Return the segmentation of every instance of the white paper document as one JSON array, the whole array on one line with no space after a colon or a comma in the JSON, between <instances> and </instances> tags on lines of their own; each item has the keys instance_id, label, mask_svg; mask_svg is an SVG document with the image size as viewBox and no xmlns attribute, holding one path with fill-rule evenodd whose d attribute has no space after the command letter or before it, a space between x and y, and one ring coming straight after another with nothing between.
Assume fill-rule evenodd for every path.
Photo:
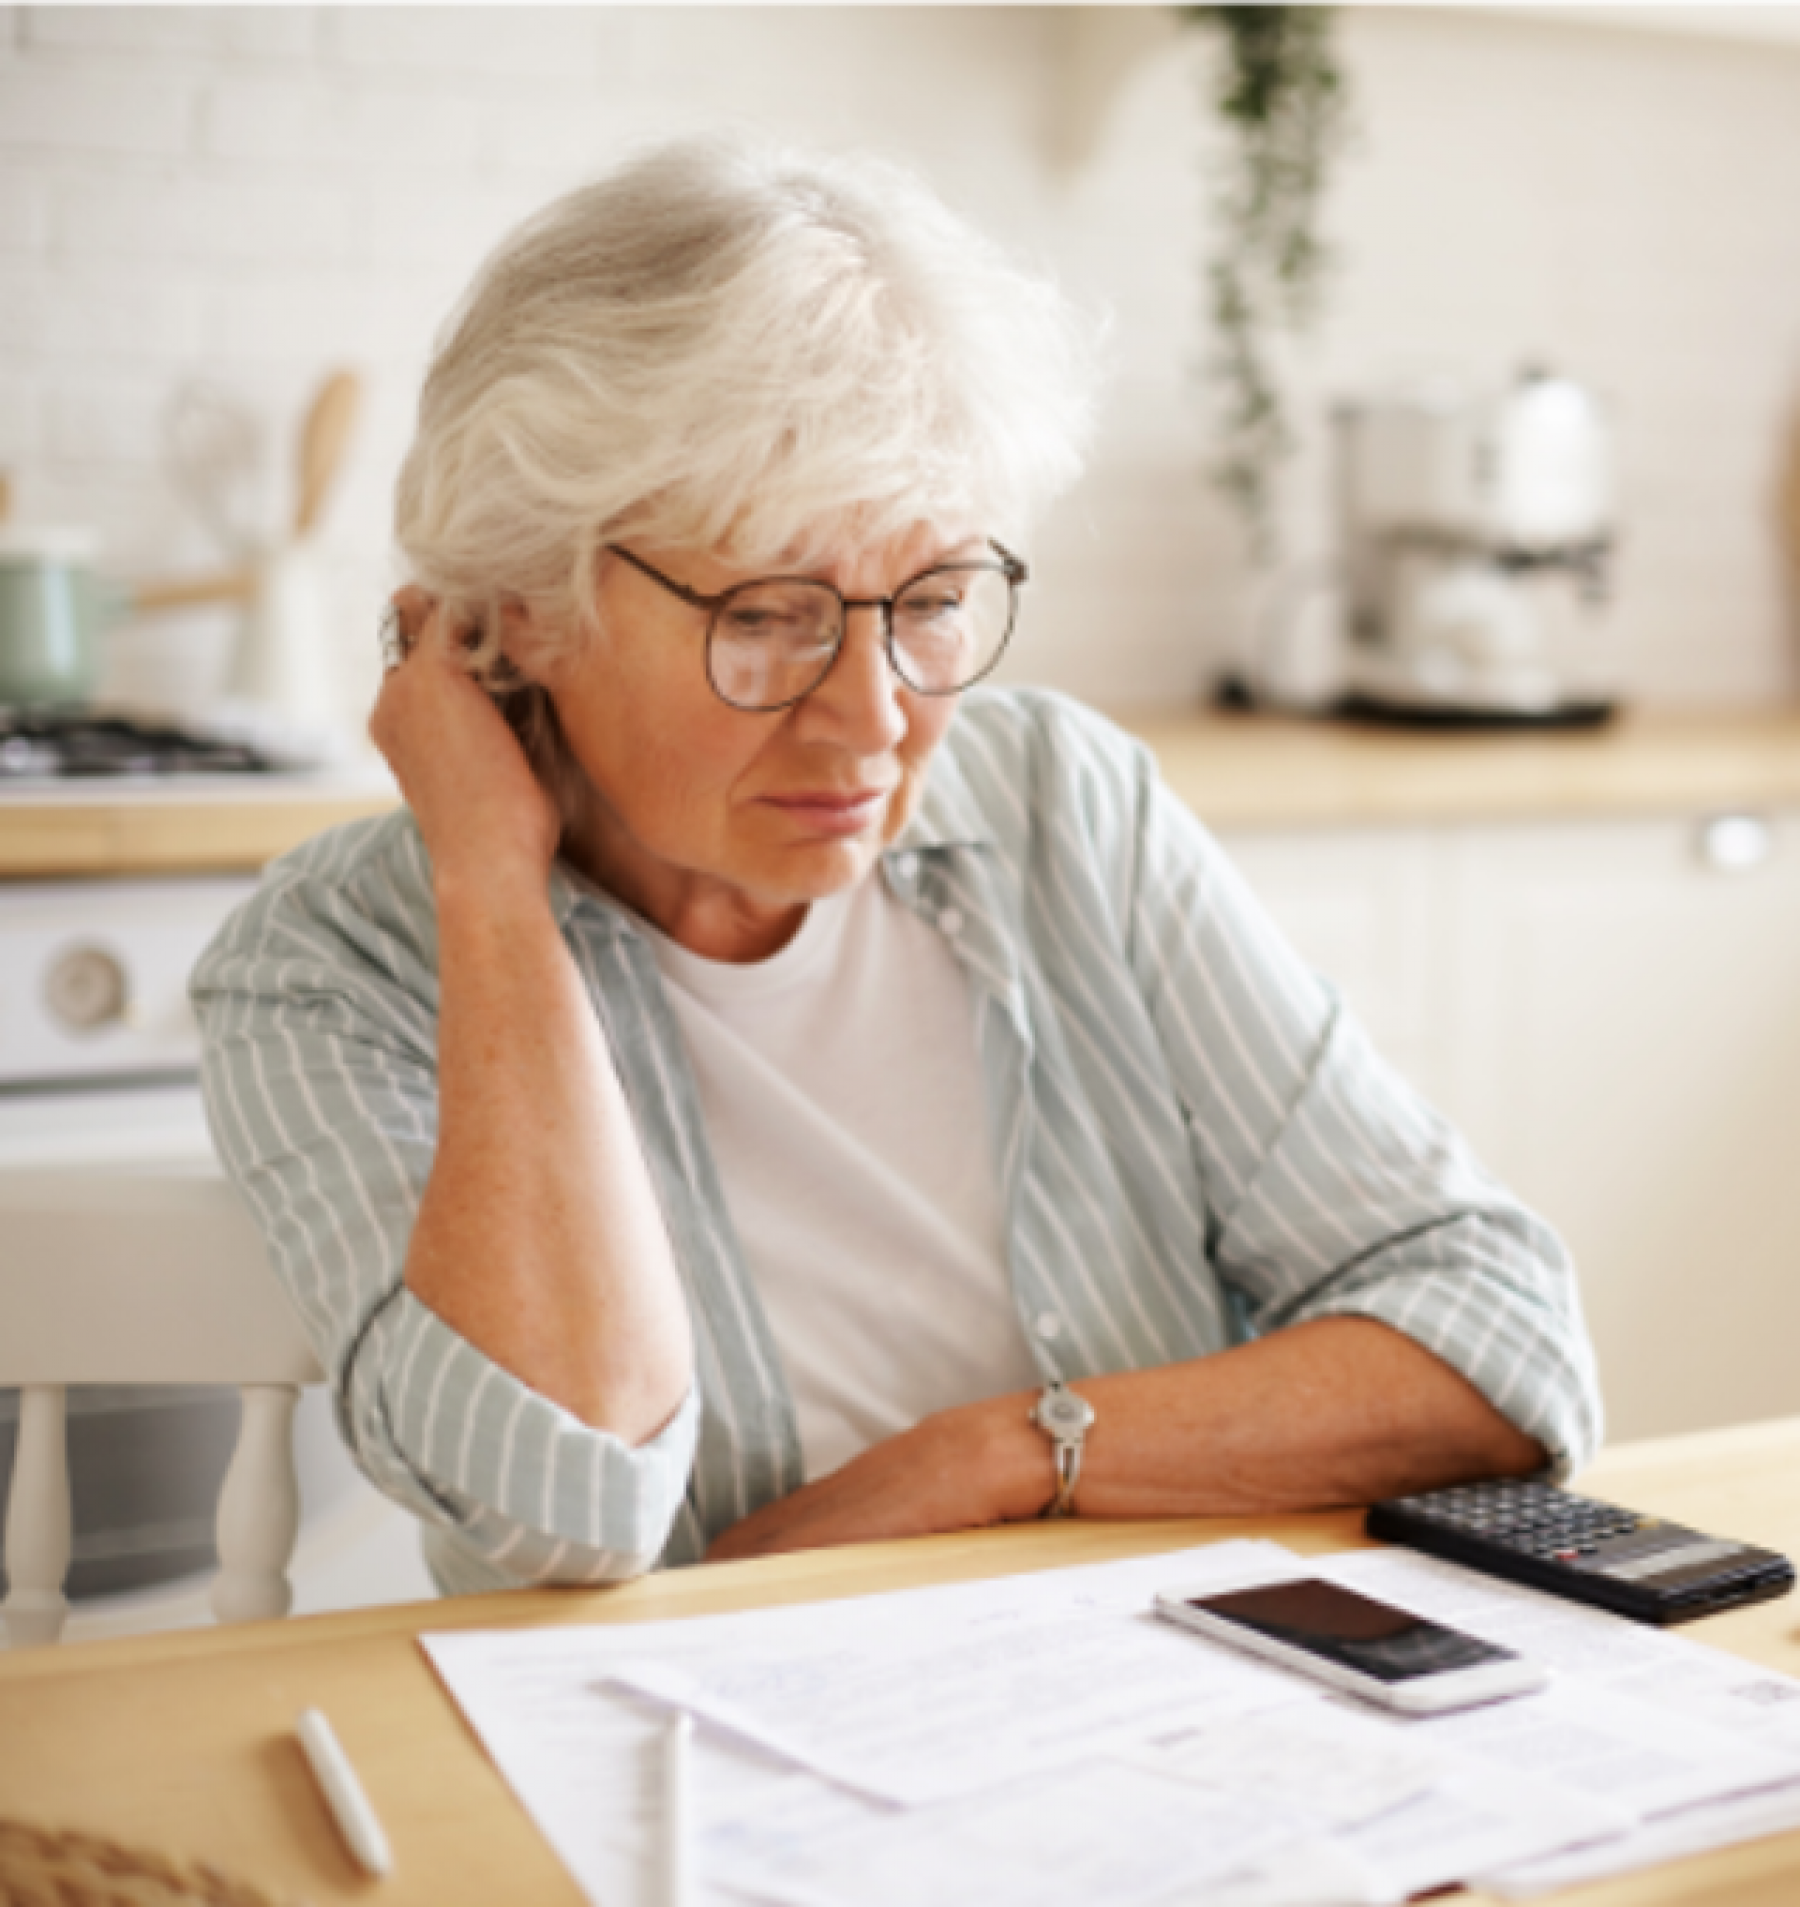
<instances>
[{"instance_id":1,"label":"white paper document","mask_svg":"<svg viewBox=\"0 0 1800 1907\"><path fill-rule=\"evenodd\" d=\"M979 1901L983 1907L1149 1907L1173 1894L1191 1897L1208 1882L1277 1849L1291 1833L1280 1813L1121 1762L1100 1760L924 1809L905 1810L809 1850L801 1850L777 1871L755 1865L739 1866L728 1878L751 1893L802 1907L915 1907L921 1902Z\"/></svg>"},{"instance_id":2,"label":"white paper document","mask_svg":"<svg viewBox=\"0 0 1800 1907\"><path fill-rule=\"evenodd\" d=\"M1531 1770L1565 1787L1622 1802L1643 1818L1800 1778L1800 1682L1615 1616L1402 1551L1377 1551L1330 1558L1321 1573L1512 1650L1555 1671L1552 1686L1527 1703L1505 1703L1401 1727L1425 1727L1433 1744L1466 1752L1481 1763Z\"/></svg>"},{"instance_id":3,"label":"white paper document","mask_svg":"<svg viewBox=\"0 0 1800 1907\"><path fill-rule=\"evenodd\" d=\"M812 1637L757 1654L675 1662L650 1655L616 1665L614 1678L875 1798L911 1806L960 1797L1174 1730L1211 1725L1285 1702L1318 1700L1313 1688L1226 1649L1196 1648L1188 1635L1140 1608L1096 1620L1097 1606L1039 1607L987 1597L969 1603L952 1628L942 1608L920 1619L904 1608L889 1612L886 1630L824 1646Z\"/></svg>"},{"instance_id":4,"label":"white paper document","mask_svg":"<svg viewBox=\"0 0 1800 1907\"><path fill-rule=\"evenodd\" d=\"M840 1602L650 1624L425 1635L421 1644L528 1812L591 1899L613 1907L651 1898L659 1746L666 1712L634 1699L614 1677L624 1664L650 1662L719 1685L748 1665L792 1664L803 1688L815 1688L821 1663L830 1663L841 1695L858 1676L874 1689L896 1655L917 1662L961 1649L977 1683L938 1718L922 1717L908 1750L929 1775L934 1742L984 1786L1007 1779L1009 1771L1072 1763L1089 1753L1089 1723L1120 1745L1151 1739L1173 1710L1180 1726L1204 1710L1226 1716L1320 1699L1310 1685L1189 1637L1144 1615L1156 1589L1173 1580L1228 1580L1259 1568L1296 1566L1291 1553L1266 1543L1226 1543L1186 1553ZM708 1727L697 1738L693 1768L700 1871L712 1883L722 1871L763 1872L787 1848L821 1845L882 1815L880 1803L799 1771L805 1763L759 1752L755 1739ZM982 1673L976 1639L995 1641L1061 1623L1081 1628L1082 1674L1047 1673L1054 1698L1015 1718ZM1193 1697L1185 1707L1153 1702L1141 1710L1137 1732L1118 1727L1119 1705L1110 1681L1107 1637L1130 1664L1151 1647ZM1046 1741L1042 1716L1053 1707L1064 1732Z\"/></svg>"},{"instance_id":5,"label":"white paper document","mask_svg":"<svg viewBox=\"0 0 1800 1907\"><path fill-rule=\"evenodd\" d=\"M1432 1792L1372 1822L1341 1832L1338 1838L1380 1882L1387 1898L1397 1900L1460 1881L1473 1873L1578 1846L1614 1840L1630 1826L1630 1816L1608 1804L1561 1792L1553 1785L1523 1776L1465 1769L1446 1776Z\"/></svg>"},{"instance_id":6,"label":"white paper document","mask_svg":"<svg viewBox=\"0 0 1800 1907\"><path fill-rule=\"evenodd\" d=\"M1461 1872L1502 1894L1530 1895L1800 1825L1800 1681L1694 1642L1407 1551L1372 1551L1331 1558L1320 1573L1513 1649L1555 1670L1558 1680L1532 1700L1412 1723L1378 1719L1377 1726L1422 1734L1432 1745L1489 1772L1524 1772L1567 1793L1614 1804L1634 1818L1626 1831L1550 1855L1471 1860Z\"/></svg>"},{"instance_id":7,"label":"white paper document","mask_svg":"<svg viewBox=\"0 0 1800 1907\"><path fill-rule=\"evenodd\" d=\"M1269 1714L1243 1716L1224 1729L1199 1718L1142 1746L1121 1751L1118 1757L1217 1794L1255 1800L1261 1806L1278 1807L1287 1819L1306 1832L1327 1832L1375 1818L1433 1789L1449 1765L1426 1745L1392 1739L1373 1724L1354 1734L1362 1718L1325 1704L1307 1704Z\"/></svg>"},{"instance_id":8,"label":"white paper document","mask_svg":"<svg viewBox=\"0 0 1800 1907\"><path fill-rule=\"evenodd\" d=\"M1622 1806L1631 1821L1647 1820L1707 1801L1800 1779L1800 1764L1789 1757L1740 1743L1721 1730L1658 1710L1654 1705L1565 1677L1535 1696L1426 1720L1385 1722L1388 1729L1425 1736L1435 1748L1485 1772L1532 1776L1568 1794L1588 1796Z\"/></svg>"},{"instance_id":9,"label":"white paper document","mask_svg":"<svg viewBox=\"0 0 1800 1907\"><path fill-rule=\"evenodd\" d=\"M1226 1543L1183 1553L842 1602L671 1622L422 1637L431 1659L514 1790L591 1901L626 1907L659 1897L660 1759L669 1703L698 1717L689 1791L690 1859L702 1900L816 1907L908 1907L923 1899L975 1899L990 1907L1176 1907L1201 1899L1228 1907L1376 1907L1471 1876L1520 1894L1763 1831L1800 1817L1800 1685L1694 1644L1402 1552L1305 1559L1265 1543ZM1184 1583L1225 1585L1251 1574L1322 1574L1514 1648L1553 1669L1552 1685L1536 1694L1448 1716L1400 1719L1150 1616L1153 1594Z\"/></svg>"},{"instance_id":10,"label":"white paper document","mask_svg":"<svg viewBox=\"0 0 1800 1907\"><path fill-rule=\"evenodd\" d=\"M1656 1820L1615 1841L1565 1851L1474 1877L1481 1887L1509 1898L1527 1898L1751 1840L1800 1829L1800 1790L1800 1786L1740 1796Z\"/></svg>"},{"instance_id":11,"label":"white paper document","mask_svg":"<svg viewBox=\"0 0 1800 1907\"><path fill-rule=\"evenodd\" d=\"M1395 1907L1404 1897L1387 1884L1343 1842L1329 1837L1293 1843L1248 1868L1208 1884L1198 1902L1192 1894L1169 1896L1155 1907Z\"/></svg>"}]
</instances>

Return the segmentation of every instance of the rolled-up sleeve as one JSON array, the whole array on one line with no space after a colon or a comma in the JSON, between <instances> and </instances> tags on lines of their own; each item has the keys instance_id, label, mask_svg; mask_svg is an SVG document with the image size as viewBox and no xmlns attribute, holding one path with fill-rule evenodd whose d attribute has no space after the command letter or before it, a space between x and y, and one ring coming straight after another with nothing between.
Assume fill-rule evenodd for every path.
<instances>
[{"instance_id":1,"label":"rolled-up sleeve","mask_svg":"<svg viewBox=\"0 0 1800 1907\"><path fill-rule=\"evenodd\" d=\"M1209 1253L1253 1332L1320 1317L1356 1315L1380 1320L1419 1342L1469 1379L1504 1416L1543 1444L1559 1477L1580 1466L1598 1445L1602 1418L1596 1369L1569 1257L1558 1236L1482 1168L1461 1138L1374 1049L1331 988L1304 966L1205 830L1158 782L1148 760L1140 761L1138 854L1132 891L1133 960L1163 1039L1205 1189Z\"/></svg>"},{"instance_id":2,"label":"rolled-up sleeve","mask_svg":"<svg viewBox=\"0 0 1800 1907\"><path fill-rule=\"evenodd\" d=\"M407 868L347 847L318 849L313 864L279 872L229 921L196 969L190 991L204 1036L203 1081L216 1149L257 1220L271 1259L333 1384L340 1427L359 1466L378 1488L440 1532L430 1548L458 1587L618 1579L642 1573L657 1562L685 1497L701 1408L692 1390L668 1425L642 1446L588 1426L495 1363L411 1294L403 1282L408 1241L436 1152L435 959L427 926L408 904Z\"/></svg>"},{"instance_id":3,"label":"rolled-up sleeve","mask_svg":"<svg viewBox=\"0 0 1800 1907\"><path fill-rule=\"evenodd\" d=\"M674 1418L648 1443L636 1446L589 1426L508 1374L402 1287L365 1334L345 1382L345 1408L357 1427L357 1446L396 1467L379 1480L390 1494L412 1503L424 1491L436 1507L432 1520L446 1522L483 1561L522 1582L615 1580L644 1573L657 1563L684 1492L696 1440L698 1399L691 1389Z\"/></svg>"}]
</instances>

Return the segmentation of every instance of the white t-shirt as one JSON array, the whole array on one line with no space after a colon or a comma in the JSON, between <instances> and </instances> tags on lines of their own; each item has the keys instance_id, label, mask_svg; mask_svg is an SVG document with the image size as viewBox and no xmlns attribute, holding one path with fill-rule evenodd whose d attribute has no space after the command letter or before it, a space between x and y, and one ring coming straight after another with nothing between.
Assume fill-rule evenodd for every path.
<instances>
[{"instance_id":1,"label":"white t-shirt","mask_svg":"<svg viewBox=\"0 0 1800 1907\"><path fill-rule=\"evenodd\" d=\"M686 1043L730 1212L770 1320L795 1402L807 1478L824 1476L870 1445L947 1406L1041 1383L1011 1297L997 1169L992 1158L968 981L943 937L892 898L877 873L846 894L813 904L796 938L772 958L744 966L704 960L654 932L651 938Z\"/></svg>"}]
</instances>

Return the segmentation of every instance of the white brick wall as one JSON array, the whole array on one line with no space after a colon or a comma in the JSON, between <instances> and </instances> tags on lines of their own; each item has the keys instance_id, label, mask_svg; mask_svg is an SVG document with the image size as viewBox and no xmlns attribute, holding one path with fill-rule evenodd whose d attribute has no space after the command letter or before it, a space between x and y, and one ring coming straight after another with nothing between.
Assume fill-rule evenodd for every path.
<instances>
[{"instance_id":1,"label":"white brick wall","mask_svg":"<svg viewBox=\"0 0 1800 1907\"><path fill-rule=\"evenodd\" d=\"M591 94L630 31L608 30L589 9L522 7L507 9L505 30L497 33L491 16L479 10L436 6L428 8L367 7L338 9L324 18L322 30L333 55L342 65L380 80L415 75L453 79L477 78L548 86L560 94Z\"/></svg>"},{"instance_id":2,"label":"white brick wall","mask_svg":"<svg viewBox=\"0 0 1800 1907\"><path fill-rule=\"evenodd\" d=\"M157 265L215 275L247 267L287 275L297 267L343 267L351 261L356 212L338 183L291 179L279 183L228 177L187 177L171 168L145 167L139 177L80 176L58 181L49 194L49 249L56 255L154 261Z\"/></svg>"},{"instance_id":3,"label":"white brick wall","mask_svg":"<svg viewBox=\"0 0 1800 1907\"><path fill-rule=\"evenodd\" d=\"M307 54L314 40L317 22L311 10L271 7L164 8L128 6L13 8L9 12L31 14L25 36L31 48L102 55L196 56L203 59L250 56L283 59Z\"/></svg>"},{"instance_id":4,"label":"white brick wall","mask_svg":"<svg viewBox=\"0 0 1800 1907\"><path fill-rule=\"evenodd\" d=\"M147 86L128 72L116 70L82 70L79 66L47 59L40 61L22 60L0 74L0 125L5 126L8 149L18 153L106 154L127 157L179 155L192 148L196 95L194 86L172 78Z\"/></svg>"},{"instance_id":5,"label":"white brick wall","mask_svg":"<svg viewBox=\"0 0 1800 1907\"><path fill-rule=\"evenodd\" d=\"M1091 477L1039 532L1028 644L1015 670L1118 703L1193 695L1236 640L1248 598L1234 529L1203 485L1198 259L1205 239L1196 44L1143 14L1079 35L1052 9L13 8L0 10L0 460L30 516L96 524L122 574L209 562L220 554L162 475L162 431L176 387L203 379L257 407L269 448L259 490L271 525L284 509L297 415L320 374L341 361L363 373L368 394L351 465L326 522L347 711L368 694L373 611L388 581L387 496L431 333L482 252L518 217L644 138L736 120L809 141L870 144L911 160L970 213L1115 309L1120 370ZM1345 262L1328 324L1299 367L1315 405L1411 366L1442 365L1498 382L1525 356L1547 356L1597 383L1618 404L1629 482L1620 618L1646 699L1733 700L1795 692L1795 626L1771 525L1771 493L1800 395L1800 51L1434 10L1375 10L1345 19L1364 128L1331 210ZM231 629L216 615L120 635L114 681L123 692L200 696L221 670ZM1294 546L1317 542L1318 492L1295 480ZM1064 164L1071 100L1093 111L1091 151Z\"/></svg>"},{"instance_id":6,"label":"white brick wall","mask_svg":"<svg viewBox=\"0 0 1800 1907\"><path fill-rule=\"evenodd\" d=\"M0 171L0 254L31 254L41 246L44 232L43 193L37 180L20 170Z\"/></svg>"}]
</instances>

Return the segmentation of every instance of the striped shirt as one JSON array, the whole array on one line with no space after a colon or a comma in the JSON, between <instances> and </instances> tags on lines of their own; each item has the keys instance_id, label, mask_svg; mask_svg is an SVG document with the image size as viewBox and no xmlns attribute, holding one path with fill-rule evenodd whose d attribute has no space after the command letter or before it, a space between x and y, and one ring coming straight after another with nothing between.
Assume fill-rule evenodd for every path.
<instances>
[{"instance_id":1,"label":"striped shirt","mask_svg":"<svg viewBox=\"0 0 1800 1907\"><path fill-rule=\"evenodd\" d=\"M1019 1317L1042 1373L1070 1379L1195 1359L1300 1320L1345 1314L1384 1321L1441 1356L1549 1453L1559 1476L1580 1465L1600 1436L1597 1380L1570 1264L1555 1235L1481 1169L1458 1136L1373 1051L1330 987L1302 966L1200 824L1161 785L1149 753L1077 705L1046 691L972 691L934 759L916 815L879 867L895 897L946 937L968 977ZM515 1379L410 1294L403 1275L411 1227L435 1155L437 951L430 865L415 823L404 813L331 831L277 862L202 958L193 978L213 1136L333 1381L342 1433L370 1480L425 1521L427 1560L447 1591L611 1579L699 1559L712 1537L802 1482L800 1444L777 1347L733 1231L680 1034L646 936L633 914L559 864L551 876L555 916L605 1030L647 1157L688 1299L696 1348L696 1382L673 1421L641 1447L591 1427Z\"/></svg>"}]
</instances>

